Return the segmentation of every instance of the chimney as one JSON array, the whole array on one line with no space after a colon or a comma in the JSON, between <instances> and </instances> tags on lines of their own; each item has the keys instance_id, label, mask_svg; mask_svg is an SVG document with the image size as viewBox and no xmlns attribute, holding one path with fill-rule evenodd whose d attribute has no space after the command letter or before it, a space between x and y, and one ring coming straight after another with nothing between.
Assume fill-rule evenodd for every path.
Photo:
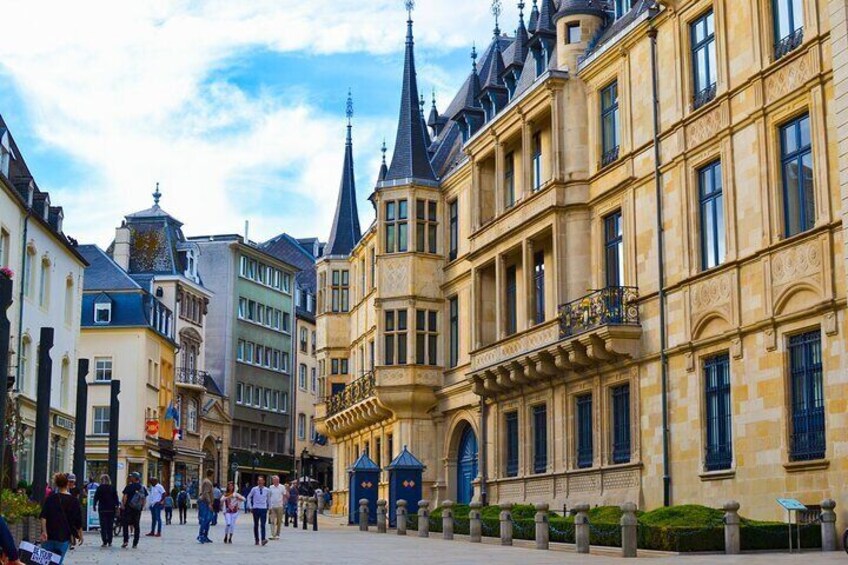
<instances>
[{"instance_id":1,"label":"chimney","mask_svg":"<svg viewBox=\"0 0 848 565\"><path fill-rule=\"evenodd\" d=\"M130 231L125 222L123 222L121 226L116 229L116 234L113 249L113 259L124 271L128 271L130 258L130 242L131 238Z\"/></svg>"}]
</instances>

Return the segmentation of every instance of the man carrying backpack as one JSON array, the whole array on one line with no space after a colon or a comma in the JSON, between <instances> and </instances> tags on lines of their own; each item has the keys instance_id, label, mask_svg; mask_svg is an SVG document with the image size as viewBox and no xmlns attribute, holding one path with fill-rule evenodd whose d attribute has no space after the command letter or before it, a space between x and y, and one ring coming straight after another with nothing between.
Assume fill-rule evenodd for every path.
<instances>
[{"instance_id":1,"label":"man carrying backpack","mask_svg":"<svg viewBox=\"0 0 848 565\"><path fill-rule=\"evenodd\" d=\"M127 548L129 541L129 527L133 526L133 548L137 547L140 535L140 518L148 495L147 491L140 481L140 474L136 472L130 473L130 481L123 491L123 496L122 501L124 521L124 540L122 547Z\"/></svg>"},{"instance_id":2,"label":"man carrying backpack","mask_svg":"<svg viewBox=\"0 0 848 565\"><path fill-rule=\"evenodd\" d=\"M187 523L187 511L189 504L189 495L185 487L186 486L182 486L176 497L176 503L178 510L179 518L179 522L182 526Z\"/></svg>"}]
</instances>

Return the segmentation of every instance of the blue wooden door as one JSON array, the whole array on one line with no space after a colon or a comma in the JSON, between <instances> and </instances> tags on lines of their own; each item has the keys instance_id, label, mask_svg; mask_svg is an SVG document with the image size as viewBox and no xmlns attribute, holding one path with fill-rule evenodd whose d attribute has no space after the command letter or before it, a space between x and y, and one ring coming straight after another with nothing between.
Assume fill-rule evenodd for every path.
<instances>
[{"instance_id":1,"label":"blue wooden door","mask_svg":"<svg viewBox=\"0 0 848 565\"><path fill-rule=\"evenodd\" d=\"M461 437L458 451L457 472L457 498L456 502L460 504L467 504L472 501L473 493L473 480L478 476L478 449L476 436L469 425L464 431Z\"/></svg>"}]
</instances>

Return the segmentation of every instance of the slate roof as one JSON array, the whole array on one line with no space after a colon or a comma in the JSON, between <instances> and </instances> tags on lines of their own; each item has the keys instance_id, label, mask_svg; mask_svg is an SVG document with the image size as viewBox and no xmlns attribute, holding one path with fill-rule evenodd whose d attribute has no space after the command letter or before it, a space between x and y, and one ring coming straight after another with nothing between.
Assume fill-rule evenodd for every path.
<instances>
[{"instance_id":1,"label":"slate roof","mask_svg":"<svg viewBox=\"0 0 848 565\"><path fill-rule=\"evenodd\" d=\"M349 120L347 127L347 134L342 174L334 219L329 239L325 248L325 254L333 256L347 256L361 237L361 233L356 198L355 174L354 172L351 125Z\"/></svg>"},{"instance_id":2,"label":"slate roof","mask_svg":"<svg viewBox=\"0 0 848 565\"><path fill-rule=\"evenodd\" d=\"M408 450L405 444L402 450L391 462L385 469L418 469L422 470L425 469L425 465L411 453Z\"/></svg>"},{"instance_id":3,"label":"slate roof","mask_svg":"<svg viewBox=\"0 0 848 565\"><path fill-rule=\"evenodd\" d=\"M609 14L607 8L609 4L607 0L561 0L559 8L554 16L554 23L564 16L577 14L586 15L593 15L601 17L605 17Z\"/></svg>"},{"instance_id":4,"label":"slate roof","mask_svg":"<svg viewBox=\"0 0 848 565\"><path fill-rule=\"evenodd\" d=\"M313 300L317 293L317 279L315 263L316 259L311 253L301 242L306 240L299 240L285 233L283 233L261 244L260 248L269 254L295 267L298 271L295 276L295 283L301 290L305 290L313 295ZM314 312L310 312L297 304L297 315L310 317L314 316ZM314 238L307 241L316 241Z\"/></svg>"},{"instance_id":5,"label":"slate roof","mask_svg":"<svg viewBox=\"0 0 848 565\"><path fill-rule=\"evenodd\" d=\"M630 11L620 18L603 27L592 41L591 41L583 58L587 57L598 50L611 39L637 19L650 8L653 0L635 0L633 5Z\"/></svg>"},{"instance_id":6,"label":"slate roof","mask_svg":"<svg viewBox=\"0 0 848 565\"><path fill-rule=\"evenodd\" d=\"M88 267L85 268L83 287L84 291L117 291L142 290L141 286L113 261L107 253L95 245L84 244L78 246L78 250L88 263Z\"/></svg>"},{"instance_id":7,"label":"slate roof","mask_svg":"<svg viewBox=\"0 0 848 565\"><path fill-rule=\"evenodd\" d=\"M363 451L362 453L354 463L348 470L355 471L381 471L380 467L369 457L367 453Z\"/></svg>"}]
</instances>

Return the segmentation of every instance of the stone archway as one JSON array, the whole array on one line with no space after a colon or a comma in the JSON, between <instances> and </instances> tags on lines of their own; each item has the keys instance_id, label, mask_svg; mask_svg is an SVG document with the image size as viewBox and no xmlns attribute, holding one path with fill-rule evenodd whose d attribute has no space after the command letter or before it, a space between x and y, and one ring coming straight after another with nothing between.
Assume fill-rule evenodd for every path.
<instances>
[{"instance_id":1,"label":"stone archway","mask_svg":"<svg viewBox=\"0 0 848 565\"><path fill-rule=\"evenodd\" d=\"M453 422L445 460L445 477L447 484L447 497L459 503L468 503L474 498L474 484L478 477L479 471L479 453L478 434L472 420L465 417L459 417Z\"/></svg>"},{"instance_id":2,"label":"stone archway","mask_svg":"<svg viewBox=\"0 0 848 565\"><path fill-rule=\"evenodd\" d=\"M205 477L206 471L210 469L213 470L213 482L218 483L222 480L226 480L226 475L219 475L218 464L218 452L213 438L210 436L204 440L202 447L203 457L203 468L201 473L201 477Z\"/></svg>"}]
</instances>

